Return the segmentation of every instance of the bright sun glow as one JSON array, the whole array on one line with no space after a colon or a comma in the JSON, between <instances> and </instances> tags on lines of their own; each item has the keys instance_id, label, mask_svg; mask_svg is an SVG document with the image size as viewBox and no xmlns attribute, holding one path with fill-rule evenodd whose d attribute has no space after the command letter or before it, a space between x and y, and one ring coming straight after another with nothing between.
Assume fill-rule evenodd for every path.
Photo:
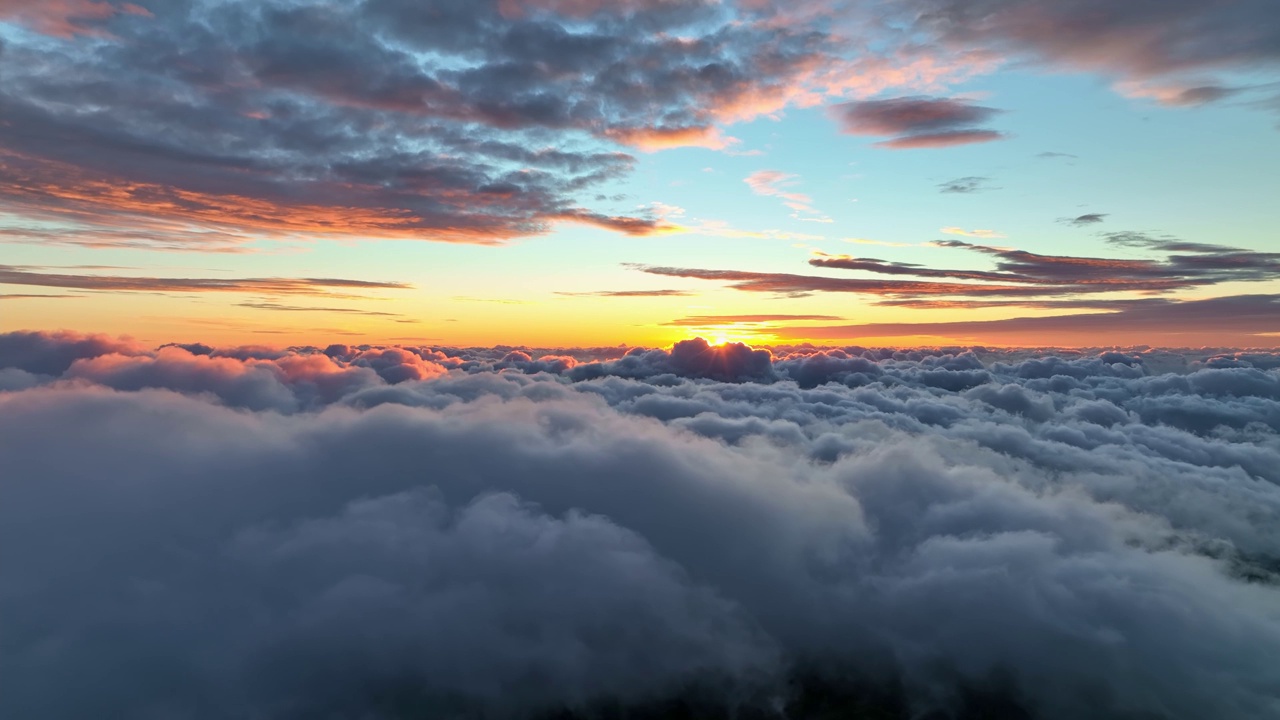
<instances>
[{"instance_id":1,"label":"bright sun glow","mask_svg":"<svg viewBox=\"0 0 1280 720\"><path fill-rule=\"evenodd\" d=\"M736 326L706 326L708 327L691 328L686 339L691 339L699 337L706 339L709 344L716 346L734 343L755 344L766 344L774 339L774 335L763 330L758 331Z\"/></svg>"}]
</instances>

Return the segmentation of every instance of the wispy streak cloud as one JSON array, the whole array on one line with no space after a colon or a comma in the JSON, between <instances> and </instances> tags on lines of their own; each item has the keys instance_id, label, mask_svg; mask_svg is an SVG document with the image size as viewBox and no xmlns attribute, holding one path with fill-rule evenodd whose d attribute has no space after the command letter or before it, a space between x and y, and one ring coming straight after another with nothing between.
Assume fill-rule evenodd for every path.
<instances>
[{"instance_id":1,"label":"wispy streak cloud","mask_svg":"<svg viewBox=\"0 0 1280 720\"><path fill-rule=\"evenodd\" d=\"M92 275L34 272L19 266L0 265L0 284L47 287L114 292L199 292L254 293L269 295L308 295L338 297L350 297L353 291L386 290L406 290L414 287L405 283L329 278L176 278L110 275Z\"/></svg>"},{"instance_id":2,"label":"wispy streak cloud","mask_svg":"<svg viewBox=\"0 0 1280 720\"><path fill-rule=\"evenodd\" d=\"M752 173L743 180L758 195L778 197L784 205L793 211L792 217L813 222L831 223L831 219L813 207L813 200L809 195L786 189L798 183L797 176L774 170L761 170Z\"/></svg>"},{"instance_id":3,"label":"wispy streak cloud","mask_svg":"<svg viewBox=\"0 0 1280 720\"><path fill-rule=\"evenodd\" d=\"M844 319L837 316L814 314L755 314L753 315L698 315L681 318L664 323L665 325L683 327L709 327L723 325L755 325L768 323L802 321L831 321Z\"/></svg>"},{"instance_id":4,"label":"wispy streak cloud","mask_svg":"<svg viewBox=\"0 0 1280 720\"><path fill-rule=\"evenodd\" d=\"M818 327L774 327L769 332L780 339L837 340L931 336L957 341L1042 345L1121 344L1199 345L1209 343L1243 346L1274 343L1274 339L1266 337L1280 332L1280 295L1242 295L1187 301L1162 300L1118 303L1107 312L1013 318L981 321L887 323Z\"/></svg>"}]
</instances>

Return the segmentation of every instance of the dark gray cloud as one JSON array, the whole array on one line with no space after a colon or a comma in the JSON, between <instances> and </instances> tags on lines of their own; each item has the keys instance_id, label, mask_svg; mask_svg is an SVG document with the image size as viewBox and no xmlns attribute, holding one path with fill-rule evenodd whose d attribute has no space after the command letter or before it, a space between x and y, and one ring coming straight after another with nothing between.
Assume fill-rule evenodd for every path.
<instances>
[{"instance_id":1,"label":"dark gray cloud","mask_svg":"<svg viewBox=\"0 0 1280 720\"><path fill-rule=\"evenodd\" d=\"M0 81L7 130L0 144L0 208L19 219L3 229L10 241L246 253L263 241L337 234L480 243L545 232L556 222L577 222L638 236L665 229L661 217L587 202L634 165L630 150L685 144L725 147L721 125L781 110L800 98L862 96L894 87L898 69L923 59L941 79L998 56L1105 73L1124 81L1123 91L1175 104L1206 103L1253 90L1215 77L1222 71L1270 69L1277 61L1274 6L1267 0L1237 0L1222 14L1195 0L1115 6L1102 0L1075 0L1051 6L1034 0L922 0L893 4L836 3L837 18L854 9L881 14L865 28L910 28L910 45L886 35L846 41L821 14L755 2L734 4L697 0L622 3L477 1L434 3L429 7L402 0L301 6L286 1L205 3L199 0L129 4L65 0L43 3L6 2L0 16L23 27L0 46L6 70ZM999 139L1001 134L982 125L998 111L955 98L900 97L843 104L836 112L852 132L883 134L886 148L936 147Z\"/></svg>"},{"instance_id":2,"label":"dark gray cloud","mask_svg":"<svg viewBox=\"0 0 1280 720\"><path fill-rule=\"evenodd\" d=\"M1002 112L994 108L976 105L960 99L913 96L879 100L856 101L833 106L832 110L845 133L878 136L897 136L878 143L878 146L896 149L939 147L985 142L1004 138L1003 133L978 127Z\"/></svg>"},{"instance_id":3,"label":"dark gray cloud","mask_svg":"<svg viewBox=\"0 0 1280 720\"><path fill-rule=\"evenodd\" d=\"M1184 88L1162 100L1167 104L1174 105L1199 105L1218 101L1241 92L1241 89L1213 85Z\"/></svg>"},{"instance_id":4,"label":"dark gray cloud","mask_svg":"<svg viewBox=\"0 0 1280 720\"><path fill-rule=\"evenodd\" d=\"M1206 285L1232 281L1265 281L1280 276L1280 253L1256 251L1220 245L1150 237L1140 232L1107 233L1107 240L1114 246L1140 249L1165 254L1164 259L1105 258L1043 255L1015 249L974 244L956 240L941 240L933 243L941 247L964 249L997 258L997 270L1025 277L1027 282L1051 282L1092 284L1110 282L1123 283L1151 281L1155 290L1165 283L1181 286Z\"/></svg>"},{"instance_id":5,"label":"dark gray cloud","mask_svg":"<svg viewBox=\"0 0 1280 720\"><path fill-rule=\"evenodd\" d=\"M12 241L244 253L265 238L286 239L332 234L485 243L546 231L554 222L581 222L637 236L663 229L662 218L584 202L630 171L635 159L618 145L646 150L673 144L726 145L720 125L780 110L798 98L867 94L894 87L897 68L922 59L942 78L999 56L1105 73L1124 81L1123 90L1174 104L1206 103L1251 90L1216 78L1222 72L1276 67L1275 10L1270 0L1234 0L1226 13L1196 0L1116 5L1105 0L1075 0L1051 5L1035 0L917 0L892 4L836 3L837 18L854 9L878 14L865 28L908 28L909 45L884 35L845 42L821 13L754 2L734 4L697 0L621 3L480 1L433 3L429 8L402 0L301 6L286 1L205 3L197 0L130 4L63 0L43 3L6 2L1 17L24 28L5 37L0 92L7 130L0 144L0 207L20 219L3 230ZM981 126L996 110L953 98L900 97L840 105L837 113L853 132L887 133L886 147L933 147L997 139L1001 133Z\"/></svg>"},{"instance_id":6,"label":"dark gray cloud","mask_svg":"<svg viewBox=\"0 0 1280 720\"><path fill-rule=\"evenodd\" d=\"M945 182L938 185L940 192L944 193L967 194L996 189L990 186L990 178L978 176L967 176Z\"/></svg>"},{"instance_id":7,"label":"dark gray cloud","mask_svg":"<svg viewBox=\"0 0 1280 720\"><path fill-rule=\"evenodd\" d=\"M1226 3L1207 3L1196 0L1170 0L1166 2L1113 3L1106 0L1070 0L1050 3L1037 0L913 0L888 6L889 13L943 44L964 52L984 48L1015 60L1031 60L1055 68L1098 72L1122 81L1121 90L1178 106L1216 101L1235 93L1236 88L1209 79L1236 72L1270 71L1280 67L1280 18L1275 4L1267 0L1232 0Z\"/></svg>"},{"instance_id":8,"label":"dark gray cloud","mask_svg":"<svg viewBox=\"0 0 1280 720\"><path fill-rule=\"evenodd\" d=\"M17 369L36 374L55 376L61 375L78 359L95 357L112 353L123 353L130 354L139 350L134 343L104 335L83 335L67 332L40 332L20 331L0 334L0 367Z\"/></svg>"},{"instance_id":9,"label":"dark gray cloud","mask_svg":"<svg viewBox=\"0 0 1280 720\"><path fill-rule=\"evenodd\" d=\"M832 277L778 273L652 266L644 266L637 268L646 273L663 276L727 282L728 286L736 290L798 296L816 292L830 292L853 293L892 297L902 296L915 297L934 295L944 296L978 294L1012 296L1034 296L1046 294L1044 289L1031 286L983 284L941 283L924 280L887 280Z\"/></svg>"},{"instance_id":10,"label":"dark gray cloud","mask_svg":"<svg viewBox=\"0 0 1280 720\"><path fill-rule=\"evenodd\" d=\"M1280 687L1277 559L1280 555L1280 359L1274 352L1114 350L1038 353L976 349L715 348L693 341L663 350L564 349L554 358L528 349L336 346L279 350L189 345L142 351L76 335L0 334L0 349L19 347L79 358L63 378L28 376L0 351L1 546L5 565L0 711L16 717L151 716L521 717L694 707L716 716L813 718L834 702L903 720L924 715L1068 718L1255 718L1269 715ZM392 371L429 361L437 370L415 379Z\"/></svg>"},{"instance_id":11,"label":"dark gray cloud","mask_svg":"<svg viewBox=\"0 0 1280 720\"><path fill-rule=\"evenodd\" d=\"M480 243L544 232L553 222L580 222L634 235L648 234L663 225L658 218L583 206L592 189L628 173L635 159L617 144L643 149L682 144L722 145L719 123L783 108L815 68L841 61L837 42L817 29L769 27L751 11L702 0L592 5L552 2L531 5L490 0L430 4L394 0L302 6L285 1L139 3L139 13L118 5L64 2L6 9L5 16L36 32L7 35L0 99L6 110L0 205L28 222L5 231L13 239L113 247L142 245L168 249L244 250L259 236L290 238L337 234ZM52 235L39 221L53 219L68 227Z\"/></svg>"},{"instance_id":12,"label":"dark gray cloud","mask_svg":"<svg viewBox=\"0 0 1280 720\"><path fill-rule=\"evenodd\" d=\"M1122 232L1106 235L1110 244L1165 254L1163 259L1110 258L1044 255L1011 248L976 244L957 240L938 240L934 246L965 250L996 258L995 271L930 268L919 264L866 258L820 254L808 262L813 267L898 276L906 279L844 278L796 274L670 267L633 266L646 273L664 276L720 281L739 291L797 295L819 292L858 293L906 302L972 300L978 303L1019 298L1032 306L1050 306L1073 295L1125 292L1162 293L1229 282L1268 281L1280 277L1280 254L1166 238L1153 238L1142 233Z\"/></svg>"},{"instance_id":13,"label":"dark gray cloud","mask_svg":"<svg viewBox=\"0 0 1280 720\"><path fill-rule=\"evenodd\" d=\"M690 268L636 266L648 274L723 282L735 290L797 297L815 293L853 293L876 297L876 304L923 309L965 309L1002 307L1103 311L1046 317L1013 317L1004 320L771 327L768 332L784 339L848 340L861 338L934 336L1025 345L1082 345L1100 341L1133 342L1136 336L1152 343L1182 345L1197 337L1224 344L1258 344L1279 331L1274 294L1238 295L1190 301L1164 297L1116 298L1108 296L1122 292L1154 295L1224 283L1272 281L1280 277L1280 254L1152 236L1134 232L1107 233L1111 245L1165 254L1159 259L1056 256L953 240L935 241L936 246L965 250L996 258L994 270L932 268L914 263L821 254L809 260L811 267L896 277L888 279Z\"/></svg>"},{"instance_id":14,"label":"dark gray cloud","mask_svg":"<svg viewBox=\"0 0 1280 720\"><path fill-rule=\"evenodd\" d=\"M1107 217L1108 213L1087 213L1075 217L1061 218L1059 222L1073 226L1080 227L1101 223Z\"/></svg>"},{"instance_id":15,"label":"dark gray cloud","mask_svg":"<svg viewBox=\"0 0 1280 720\"><path fill-rule=\"evenodd\" d=\"M834 110L842 121L845 129L850 133L886 136L924 134L951 131L984 123L1000 112L996 109L971 104L964 100L915 96L847 103L834 106Z\"/></svg>"}]
</instances>

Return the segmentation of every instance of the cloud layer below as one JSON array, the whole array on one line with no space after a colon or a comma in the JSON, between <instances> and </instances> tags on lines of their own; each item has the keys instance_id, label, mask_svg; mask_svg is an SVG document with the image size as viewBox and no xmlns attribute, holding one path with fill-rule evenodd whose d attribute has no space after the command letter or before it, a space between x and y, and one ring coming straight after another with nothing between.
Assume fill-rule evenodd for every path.
<instances>
[{"instance_id":1,"label":"cloud layer below","mask_svg":"<svg viewBox=\"0 0 1280 720\"><path fill-rule=\"evenodd\" d=\"M399 347L221 348L190 344L150 349L102 336L16 332L0 336L0 531L1 715L32 718L127 717L528 717L632 710L639 717L670 715L674 708L743 717L818 717L834 710L887 717L1260 718L1276 714L1280 685L1280 355L1257 352L1102 351L1049 355L978 350L762 349L688 341L666 350Z\"/></svg>"}]
</instances>

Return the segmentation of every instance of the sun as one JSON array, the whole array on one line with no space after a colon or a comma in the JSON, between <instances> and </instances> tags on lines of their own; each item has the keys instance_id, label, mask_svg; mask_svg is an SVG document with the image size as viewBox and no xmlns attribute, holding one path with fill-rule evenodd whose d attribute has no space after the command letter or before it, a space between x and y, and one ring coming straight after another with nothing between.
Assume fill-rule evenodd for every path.
<instances>
[{"instance_id":1,"label":"sun","mask_svg":"<svg viewBox=\"0 0 1280 720\"><path fill-rule=\"evenodd\" d=\"M754 330L737 326L706 326L708 327L693 328L686 339L703 338L712 346L720 346L735 343L741 343L749 345L758 344L769 339L770 335Z\"/></svg>"}]
</instances>

